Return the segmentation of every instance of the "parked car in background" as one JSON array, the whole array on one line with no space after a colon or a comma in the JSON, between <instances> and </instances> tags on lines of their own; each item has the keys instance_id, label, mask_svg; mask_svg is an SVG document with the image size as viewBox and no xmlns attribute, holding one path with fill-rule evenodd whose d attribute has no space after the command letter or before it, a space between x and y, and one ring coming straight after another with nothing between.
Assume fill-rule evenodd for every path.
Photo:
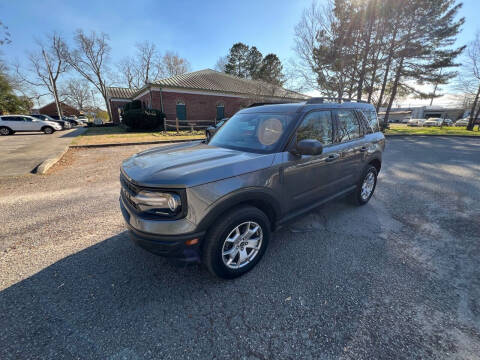
<instances>
[{"instance_id":1,"label":"parked car in background","mask_svg":"<svg viewBox=\"0 0 480 360\"><path fill-rule=\"evenodd\" d=\"M72 127L69 121L54 119L47 115L41 114L32 114L29 116L31 116L38 119L46 121L52 121L57 123L61 125L63 130L69 129Z\"/></svg>"},{"instance_id":2,"label":"parked car in background","mask_svg":"<svg viewBox=\"0 0 480 360\"><path fill-rule=\"evenodd\" d=\"M407 124L410 119L411 118L405 118L401 120L402 125L403 124Z\"/></svg>"},{"instance_id":3,"label":"parked car in background","mask_svg":"<svg viewBox=\"0 0 480 360\"><path fill-rule=\"evenodd\" d=\"M216 124L212 126L210 126L205 130L207 142L211 140L209 139L216 133L218 129L224 125L228 120L230 118L224 118L221 120Z\"/></svg>"},{"instance_id":4,"label":"parked car in background","mask_svg":"<svg viewBox=\"0 0 480 360\"><path fill-rule=\"evenodd\" d=\"M443 119L441 118L430 118L425 121L424 120L423 126L426 127L438 127L442 126L443 122Z\"/></svg>"},{"instance_id":5,"label":"parked car in background","mask_svg":"<svg viewBox=\"0 0 480 360\"><path fill-rule=\"evenodd\" d=\"M56 115L51 115L52 118L56 120L60 120L67 121L71 124L72 128L74 126L82 125L80 124L82 123L70 117L63 116L61 119L60 116Z\"/></svg>"},{"instance_id":6,"label":"parked car in background","mask_svg":"<svg viewBox=\"0 0 480 360\"><path fill-rule=\"evenodd\" d=\"M469 121L469 119L467 118L463 118L465 119L460 119L455 122L455 126L458 127L466 127L468 125Z\"/></svg>"},{"instance_id":7,"label":"parked car in background","mask_svg":"<svg viewBox=\"0 0 480 360\"><path fill-rule=\"evenodd\" d=\"M84 124L88 123L89 119L85 116L80 116L82 117L77 117L77 119L75 119L83 123Z\"/></svg>"},{"instance_id":8,"label":"parked car in background","mask_svg":"<svg viewBox=\"0 0 480 360\"><path fill-rule=\"evenodd\" d=\"M312 98L302 103L270 105L247 108L239 111L222 126L208 144L200 141L148 149L124 161L121 167L120 178L121 185L120 206L132 240L146 249L157 254L192 261L202 260L212 274L225 278L238 277L253 268L264 254L273 231L294 218L304 214L332 199L349 195L353 204L364 205L371 199L375 189L386 139L379 129L375 106L358 102L330 103L321 98Z\"/></svg>"},{"instance_id":9,"label":"parked car in background","mask_svg":"<svg viewBox=\"0 0 480 360\"><path fill-rule=\"evenodd\" d=\"M62 126L56 122L40 120L30 116L22 115L5 115L0 117L0 135L10 135L16 132L28 132L41 131L47 134L51 134L56 131L62 130Z\"/></svg>"},{"instance_id":10,"label":"parked car in background","mask_svg":"<svg viewBox=\"0 0 480 360\"><path fill-rule=\"evenodd\" d=\"M447 118L448 119L444 119L443 122L443 126L453 126L454 124L454 123L451 119Z\"/></svg>"},{"instance_id":11,"label":"parked car in background","mask_svg":"<svg viewBox=\"0 0 480 360\"><path fill-rule=\"evenodd\" d=\"M427 120L425 119L411 119L407 122L407 126L423 126L424 122Z\"/></svg>"}]
</instances>

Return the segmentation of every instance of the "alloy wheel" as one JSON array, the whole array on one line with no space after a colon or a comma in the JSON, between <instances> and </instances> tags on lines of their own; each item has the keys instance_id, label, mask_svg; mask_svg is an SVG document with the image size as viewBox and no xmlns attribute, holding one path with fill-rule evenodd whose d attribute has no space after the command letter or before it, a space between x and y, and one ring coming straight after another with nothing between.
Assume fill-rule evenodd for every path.
<instances>
[{"instance_id":1,"label":"alloy wheel","mask_svg":"<svg viewBox=\"0 0 480 360\"><path fill-rule=\"evenodd\" d=\"M236 226L227 236L222 247L222 259L227 268L236 269L243 267L251 262L258 254L262 245L263 233L261 226L257 223L252 221L248 221Z\"/></svg>"},{"instance_id":2,"label":"alloy wheel","mask_svg":"<svg viewBox=\"0 0 480 360\"><path fill-rule=\"evenodd\" d=\"M362 184L361 193L361 197L363 201L366 201L371 195L373 191L375 184L375 176L373 172L369 171L365 177L365 178Z\"/></svg>"}]
</instances>

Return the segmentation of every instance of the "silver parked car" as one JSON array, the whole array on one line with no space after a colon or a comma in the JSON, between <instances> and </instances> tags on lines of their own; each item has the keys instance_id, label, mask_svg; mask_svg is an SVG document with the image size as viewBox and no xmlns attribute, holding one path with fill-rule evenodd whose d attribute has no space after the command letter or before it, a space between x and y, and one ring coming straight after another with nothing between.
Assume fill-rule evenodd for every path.
<instances>
[{"instance_id":1,"label":"silver parked car","mask_svg":"<svg viewBox=\"0 0 480 360\"><path fill-rule=\"evenodd\" d=\"M427 120L425 119L411 119L407 122L407 126L423 126L424 122Z\"/></svg>"},{"instance_id":2,"label":"silver parked car","mask_svg":"<svg viewBox=\"0 0 480 360\"><path fill-rule=\"evenodd\" d=\"M121 188L120 205L130 236L138 245L157 254L192 261L202 260L211 273L221 277L230 278L239 276L253 268L264 254L273 231L292 219L307 212L332 199L348 195L358 205L365 205L373 195L381 165L385 139L379 128L375 108L367 103L331 103L314 98L302 103L260 106L241 110L220 128L208 143L199 141L149 149L124 161L121 167Z\"/></svg>"},{"instance_id":3,"label":"silver parked car","mask_svg":"<svg viewBox=\"0 0 480 360\"><path fill-rule=\"evenodd\" d=\"M51 134L56 131L62 130L62 126L56 122L40 120L30 116L24 115L4 115L0 117L0 135L10 135L16 132L29 132L40 131L46 134Z\"/></svg>"},{"instance_id":4,"label":"silver parked car","mask_svg":"<svg viewBox=\"0 0 480 360\"><path fill-rule=\"evenodd\" d=\"M430 118L424 122L423 125L425 127L438 127L442 126L443 122L443 119L441 118Z\"/></svg>"}]
</instances>

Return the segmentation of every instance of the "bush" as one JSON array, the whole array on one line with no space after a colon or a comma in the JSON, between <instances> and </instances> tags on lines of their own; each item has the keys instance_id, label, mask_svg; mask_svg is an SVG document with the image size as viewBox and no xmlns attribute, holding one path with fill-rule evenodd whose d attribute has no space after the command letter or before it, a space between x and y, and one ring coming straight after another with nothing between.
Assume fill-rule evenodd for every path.
<instances>
[{"instance_id":1,"label":"bush","mask_svg":"<svg viewBox=\"0 0 480 360\"><path fill-rule=\"evenodd\" d=\"M164 130L163 126L164 124L163 120L165 117L164 113L159 110L153 109L145 108L140 100L135 100L123 106L123 113L122 117L124 125L126 126L128 130Z\"/></svg>"}]
</instances>

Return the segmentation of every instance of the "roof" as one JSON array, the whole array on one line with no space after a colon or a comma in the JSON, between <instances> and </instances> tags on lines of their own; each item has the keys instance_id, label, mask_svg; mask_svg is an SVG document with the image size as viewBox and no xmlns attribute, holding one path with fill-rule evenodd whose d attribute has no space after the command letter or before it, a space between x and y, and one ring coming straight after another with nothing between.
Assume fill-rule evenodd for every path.
<instances>
[{"instance_id":1,"label":"roof","mask_svg":"<svg viewBox=\"0 0 480 360\"><path fill-rule=\"evenodd\" d=\"M59 102L62 108L67 108L72 109L76 111L79 111L76 108L63 102ZM55 105L57 104L53 101L35 110L40 111L44 109L53 105L57 106Z\"/></svg>"},{"instance_id":2,"label":"roof","mask_svg":"<svg viewBox=\"0 0 480 360\"><path fill-rule=\"evenodd\" d=\"M130 99L131 99L133 95L137 92L137 89L126 88L116 87L108 87L107 90L107 96L111 98Z\"/></svg>"},{"instance_id":3,"label":"roof","mask_svg":"<svg viewBox=\"0 0 480 360\"><path fill-rule=\"evenodd\" d=\"M343 109L366 110L373 110L375 109L372 104L363 102L347 102L339 103L335 102L315 103L310 104L304 101L303 102L276 104L266 105L246 108L241 110L242 113L272 112L273 113L277 112L280 113L293 113L306 112L312 110L320 110Z\"/></svg>"},{"instance_id":4,"label":"roof","mask_svg":"<svg viewBox=\"0 0 480 360\"><path fill-rule=\"evenodd\" d=\"M224 93L241 94L243 95L254 96L304 100L309 98L308 96L273 85L262 81L246 79L241 78L209 69L205 69L155 81L153 84L165 88L178 88L200 90L205 90Z\"/></svg>"}]
</instances>

